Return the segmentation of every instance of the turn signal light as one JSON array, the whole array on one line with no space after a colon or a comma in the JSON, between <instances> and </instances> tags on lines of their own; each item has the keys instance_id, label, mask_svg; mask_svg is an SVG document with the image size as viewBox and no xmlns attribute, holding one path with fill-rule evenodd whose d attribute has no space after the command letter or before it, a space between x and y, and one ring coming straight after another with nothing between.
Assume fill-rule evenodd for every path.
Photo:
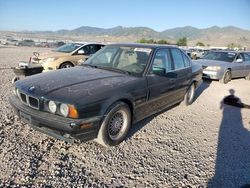
<instances>
[{"instance_id":1,"label":"turn signal light","mask_svg":"<svg viewBox=\"0 0 250 188\"><path fill-rule=\"evenodd\" d=\"M72 118L76 118L75 119L79 117L78 112L74 106L72 105L68 105L69 109L69 112L68 116Z\"/></svg>"}]
</instances>

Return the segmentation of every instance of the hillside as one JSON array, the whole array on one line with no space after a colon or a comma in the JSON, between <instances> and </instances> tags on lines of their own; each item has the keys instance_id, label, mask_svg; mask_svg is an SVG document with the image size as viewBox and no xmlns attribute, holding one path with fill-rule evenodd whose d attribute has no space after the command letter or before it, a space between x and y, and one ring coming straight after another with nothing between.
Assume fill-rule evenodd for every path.
<instances>
[{"instance_id":1,"label":"hillside","mask_svg":"<svg viewBox=\"0 0 250 188\"><path fill-rule=\"evenodd\" d=\"M15 32L15 35L21 35L24 37L36 37L57 38L79 40L85 40L108 41L128 41L132 42L136 41L141 38L153 39L157 40L162 39L168 40L170 42L175 43L177 39L183 37L187 37L188 41L188 45L195 45L199 41L200 41L207 45L212 46L226 46L231 43L235 43L237 45L250 47L250 31L239 28L232 26L222 27L214 26L209 28L201 29L196 28L191 26L179 27L158 32L150 28L146 27L125 27L119 26L112 28L105 29L96 27L83 26L72 30L64 30L64 29L56 31L31 31Z\"/></svg>"}]
</instances>

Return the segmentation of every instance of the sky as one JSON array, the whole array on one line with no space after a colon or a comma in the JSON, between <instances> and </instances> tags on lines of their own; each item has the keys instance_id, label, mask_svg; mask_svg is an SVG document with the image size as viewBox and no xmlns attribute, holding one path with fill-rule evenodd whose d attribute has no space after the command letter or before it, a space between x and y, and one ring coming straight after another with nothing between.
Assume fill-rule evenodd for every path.
<instances>
[{"instance_id":1,"label":"sky","mask_svg":"<svg viewBox=\"0 0 250 188\"><path fill-rule=\"evenodd\" d=\"M37 30L46 31L44 30L74 29L83 26L88 26L105 28L109 28L118 26L131 27L135 27L140 26L149 27L157 31L161 31L175 27L192 26L199 28L207 28L215 25L220 27L229 26L234 26L250 30L250 0L163 0L0 0L0 30L9 30L18 31L29 30L33 31Z\"/></svg>"}]
</instances>

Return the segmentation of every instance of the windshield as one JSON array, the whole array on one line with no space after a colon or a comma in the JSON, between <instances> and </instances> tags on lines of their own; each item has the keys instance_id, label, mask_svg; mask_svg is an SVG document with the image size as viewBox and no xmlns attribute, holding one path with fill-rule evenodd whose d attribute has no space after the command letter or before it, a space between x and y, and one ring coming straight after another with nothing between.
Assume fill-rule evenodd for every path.
<instances>
[{"instance_id":1,"label":"windshield","mask_svg":"<svg viewBox=\"0 0 250 188\"><path fill-rule=\"evenodd\" d=\"M66 44L54 50L54 51L58 52L62 52L69 53L75 50L83 45L84 44L74 43L69 43L67 44Z\"/></svg>"},{"instance_id":2,"label":"windshield","mask_svg":"<svg viewBox=\"0 0 250 188\"><path fill-rule=\"evenodd\" d=\"M209 53L202 57L202 59L213 60L222 61L229 62L233 62L235 58L236 54L237 53L231 52L209 52Z\"/></svg>"},{"instance_id":3,"label":"windshield","mask_svg":"<svg viewBox=\"0 0 250 188\"><path fill-rule=\"evenodd\" d=\"M148 48L126 47L128 46L106 46L101 50L94 55L82 65L89 65L94 66L100 68L106 68L104 69L123 71L128 73L137 74L141 74L144 70L148 61L150 53L151 53L152 49Z\"/></svg>"}]
</instances>

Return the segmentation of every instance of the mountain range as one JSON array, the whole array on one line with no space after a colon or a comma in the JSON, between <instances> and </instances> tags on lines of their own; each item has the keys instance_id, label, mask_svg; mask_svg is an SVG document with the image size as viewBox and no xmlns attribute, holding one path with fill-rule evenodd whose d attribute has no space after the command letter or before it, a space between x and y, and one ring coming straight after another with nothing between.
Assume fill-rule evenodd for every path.
<instances>
[{"instance_id":1,"label":"mountain range","mask_svg":"<svg viewBox=\"0 0 250 188\"><path fill-rule=\"evenodd\" d=\"M201 42L208 46L226 46L231 43L240 46L245 46L250 48L250 31L236 27L232 26L222 27L214 26L207 28L203 29L199 29L191 26L180 27L169 29L159 32L147 27L127 27L119 26L107 29L95 27L84 26L71 30L65 30L65 29L54 31L36 31L28 32L26 31L21 33L33 35L41 35L50 37L54 37L75 38L79 40L87 40L110 41L119 41L134 42L142 38L158 40L163 39L173 43L177 40L182 37L186 37L189 45L194 45L198 42Z\"/></svg>"}]
</instances>

